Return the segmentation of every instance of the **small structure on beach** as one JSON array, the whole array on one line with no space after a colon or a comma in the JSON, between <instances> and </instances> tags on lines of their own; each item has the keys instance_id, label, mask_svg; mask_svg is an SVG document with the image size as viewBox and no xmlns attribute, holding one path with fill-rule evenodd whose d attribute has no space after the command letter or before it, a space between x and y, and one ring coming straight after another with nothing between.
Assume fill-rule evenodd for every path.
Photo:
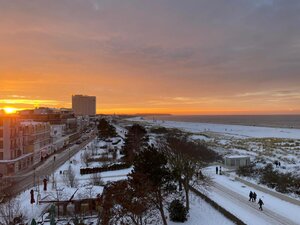
<instances>
[{"instance_id":1,"label":"small structure on beach","mask_svg":"<svg viewBox=\"0 0 300 225\"><path fill-rule=\"evenodd\" d=\"M242 166L246 166L250 165L250 158L249 156L237 155L227 155L229 156L225 156L224 163L227 168L238 168Z\"/></svg>"}]
</instances>

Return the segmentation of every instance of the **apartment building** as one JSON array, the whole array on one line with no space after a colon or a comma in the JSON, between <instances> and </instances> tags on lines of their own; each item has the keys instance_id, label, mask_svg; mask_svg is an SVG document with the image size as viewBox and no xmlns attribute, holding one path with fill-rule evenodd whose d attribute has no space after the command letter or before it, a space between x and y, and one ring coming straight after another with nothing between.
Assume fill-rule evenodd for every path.
<instances>
[{"instance_id":1,"label":"apartment building","mask_svg":"<svg viewBox=\"0 0 300 225\"><path fill-rule=\"evenodd\" d=\"M18 115L12 114L0 114L0 174L5 175L12 175L20 171L28 168L39 162L45 158L52 153L53 149L50 134L50 124L45 122L23 121Z\"/></svg>"},{"instance_id":2,"label":"apartment building","mask_svg":"<svg viewBox=\"0 0 300 225\"><path fill-rule=\"evenodd\" d=\"M29 154L33 153L33 164L35 164L48 157L53 151L51 136L50 137L51 130L50 123L46 122L24 121L26 122L21 122L23 141L23 148L24 154Z\"/></svg>"},{"instance_id":3,"label":"apartment building","mask_svg":"<svg viewBox=\"0 0 300 225\"><path fill-rule=\"evenodd\" d=\"M72 98L72 108L76 116L81 115L79 116L92 115L96 115L96 98L95 96L77 95L73 95Z\"/></svg>"},{"instance_id":4,"label":"apartment building","mask_svg":"<svg viewBox=\"0 0 300 225\"><path fill-rule=\"evenodd\" d=\"M24 154L23 150L22 135L22 129L17 115L0 114L0 173L3 175L9 174L13 174L18 171L32 163L33 159L32 154Z\"/></svg>"}]
</instances>

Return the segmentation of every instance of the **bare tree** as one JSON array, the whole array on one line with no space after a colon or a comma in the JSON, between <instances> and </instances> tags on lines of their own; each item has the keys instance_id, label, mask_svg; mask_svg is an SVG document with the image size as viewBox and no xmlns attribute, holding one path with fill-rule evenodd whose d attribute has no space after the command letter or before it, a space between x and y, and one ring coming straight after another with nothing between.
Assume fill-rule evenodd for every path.
<instances>
[{"instance_id":1,"label":"bare tree","mask_svg":"<svg viewBox=\"0 0 300 225\"><path fill-rule=\"evenodd\" d=\"M19 224L21 222L24 220L24 216L21 209L19 201L15 199L11 199L4 203L1 203L0 206L0 225L6 225L15 224L15 223L17 219Z\"/></svg>"},{"instance_id":2,"label":"bare tree","mask_svg":"<svg viewBox=\"0 0 300 225\"><path fill-rule=\"evenodd\" d=\"M89 151L87 150L85 150L83 154L82 153L81 158L87 168L89 165L89 160L91 157L91 155Z\"/></svg>"},{"instance_id":3,"label":"bare tree","mask_svg":"<svg viewBox=\"0 0 300 225\"><path fill-rule=\"evenodd\" d=\"M204 150L207 154L208 153L214 155L210 150L206 149L205 146L200 145L189 142L186 138L179 138L169 137L167 140L167 144L164 149L167 153L168 159L173 175L178 182L181 190L182 187L184 188L186 204L186 209L189 210L190 206L189 202L189 198L190 186L193 185L198 184L198 186L206 187L210 185L210 179L202 174L201 169L205 162L202 155Z\"/></svg>"},{"instance_id":4,"label":"bare tree","mask_svg":"<svg viewBox=\"0 0 300 225\"><path fill-rule=\"evenodd\" d=\"M67 185L72 188L73 188L77 186L77 181L75 172L71 165L69 165L67 172L64 176L64 180Z\"/></svg>"},{"instance_id":5,"label":"bare tree","mask_svg":"<svg viewBox=\"0 0 300 225\"><path fill-rule=\"evenodd\" d=\"M90 181L91 185L98 186L103 186L105 182L103 180L100 174L99 173L95 173L90 176Z\"/></svg>"}]
</instances>

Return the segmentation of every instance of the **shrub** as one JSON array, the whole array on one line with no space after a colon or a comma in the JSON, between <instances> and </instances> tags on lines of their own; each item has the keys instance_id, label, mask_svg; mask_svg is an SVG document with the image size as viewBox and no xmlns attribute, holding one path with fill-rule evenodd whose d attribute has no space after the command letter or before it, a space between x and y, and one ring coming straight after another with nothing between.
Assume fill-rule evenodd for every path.
<instances>
[{"instance_id":1,"label":"shrub","mask_svg":"<svg viewBox=\"0 0 300 225\"><path fill-rule=\"evenodd\" d=\"M168 133L168 129L164 127L152 127L150 131L152 132L150 133L160 134L164 134Z\"/></svg>"},{"instance_id":2,"label":"shrub","mask_svg":"<svg viewBox=\"0 0 300 225\"><path fill-rule=\"evenodd\" d=\"M254 164L249 164L251 165L239 167L237 171L237 175L240 176L247 176L252 177L256 172L255 167L254 169Z\"/></svg>"},{"instance_id":3,"label":"shrub","mask_svg":"<svg viewBox=\"0 0 300 225\"><path fill-rule=\"evenodd\" d=\"M187 218L188 212L186 208L182 202L180 200L176 199L172 201L169 207L169 213L171 221L178 222L183 222L187 221Z\"/></svg>"},{"instance_id":4,"label":"shrub","mask_svg":"<svg viewBox=\"0 0 300 225\"><path fill-rule=\"evenodd\" d=\"M118 163L116 164L104 165L101 167L86 168L82 168L80 169L80 173L81 175L88 174L99 173L108 171L112 171L126 169L130 167L131 166L125 163Z\"/></svg>"}]
</instances>

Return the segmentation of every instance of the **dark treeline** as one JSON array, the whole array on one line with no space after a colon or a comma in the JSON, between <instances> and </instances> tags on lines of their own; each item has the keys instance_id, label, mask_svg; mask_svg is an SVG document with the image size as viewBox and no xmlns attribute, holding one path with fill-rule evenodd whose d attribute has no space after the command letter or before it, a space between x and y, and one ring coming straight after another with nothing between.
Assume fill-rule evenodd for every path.
<instances>
[{"instance_id":1,"label":"dark treeline","mask_svg":"<svg viewBox=\"0 0 300 225\"><path fill-rule=\"evenodd\" d=\"M98 126L98 130L99 138L104 139L115 137L117 136L116 128L105 119L103 118L99 120Z\"/></svg>"}]
</instances>

